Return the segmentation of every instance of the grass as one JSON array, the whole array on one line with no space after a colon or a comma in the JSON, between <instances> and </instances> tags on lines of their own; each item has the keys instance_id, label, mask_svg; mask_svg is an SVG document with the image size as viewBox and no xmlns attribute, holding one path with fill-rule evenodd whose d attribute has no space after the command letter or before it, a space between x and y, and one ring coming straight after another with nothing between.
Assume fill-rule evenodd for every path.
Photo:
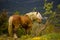
<instances>
[{"instance_id":1,"label":"grass","mask_svg":"<svg viewBox=\"0 0 60 40\"><path fill-rule=\"evenodd\" d=\"M31 39L33 40L60 40L60 34L58 33L50 33L52 34L47 34L40 37L35 37Z\"/></svg>"},{"instance_id":2,"label":"grass","mask_svg":"<svg viewBox=\"0 0 60 40\"><path fill-rule=\"evenodd\" d=\"M16 39L19 40L60 40L60 34L58 33L49 33L51 34L47 34L42 36L37 37L33 37L29 35L23 35L19 38ZM14 38L6 36L7 35L2 35L1 37L0 35L0 40L16 40Z\"/></svg>"}]
</instances>

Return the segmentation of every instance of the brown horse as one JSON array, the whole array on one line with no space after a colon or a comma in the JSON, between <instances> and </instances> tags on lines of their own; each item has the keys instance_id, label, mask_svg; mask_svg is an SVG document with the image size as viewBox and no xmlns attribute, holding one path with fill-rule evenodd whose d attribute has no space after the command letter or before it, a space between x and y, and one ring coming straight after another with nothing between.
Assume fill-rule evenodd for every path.
<instances>
[{"instance_id":1,"label":"brown horse","mask_svg":"<svg viewBox=\"0 0 60 40\"><path fill-rule=\"evenodd\" d=\"M9 25L8 28L8 32L10 36L13 36L13 34L16 36L16 32L19 27L21 26L25 29L26 33L28 33L32 26L32 21L34 21L34 20L40 23L41 22L43 18L41 14L38 12L30 12L28 13L27 13L24 15L23 16L19 15L13 15L9 17L9 22L8 20ZM15 38L16 38L17 37L15 37Z\"/></svg>"},{"instance_id":2,"label":"brown horse","mask_svg":"<svg viewBox=\"0 0 60 40\"><path fill-rule=\"evenodd\" d=\"M30 18L28 16L24 15L24 16L17 15L14 15L10 16L8 23L9 23L8 30L9 35L12 36L15 34L16 37L16 32L19 27L22 26L25 30L27 34L28 32L32 26L32 22Z\"/></svg>"}]
</instances>

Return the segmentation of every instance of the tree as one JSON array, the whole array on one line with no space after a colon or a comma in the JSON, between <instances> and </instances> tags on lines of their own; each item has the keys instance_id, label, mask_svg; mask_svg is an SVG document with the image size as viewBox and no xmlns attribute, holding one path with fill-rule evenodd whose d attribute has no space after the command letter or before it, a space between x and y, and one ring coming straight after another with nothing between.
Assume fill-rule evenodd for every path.
<instances>
[{"instance_id":1,"label":"tree","mask_svg":"<svg viewBox=\"0 0 60 40\"><path fill-rule=\"evenodd\" d=\"M54 27L56 26L52 23L56 20L55 19L56 12L52 10L53 8L53 2L48 3L47 0L44 0L44 10L45 8L44 16L47 16L48 17L46 22L44 26L42 27L45 27L43 31L42 30L42 34L44 34L53 33L54 31Z\"/></svg>"}]
</instances>

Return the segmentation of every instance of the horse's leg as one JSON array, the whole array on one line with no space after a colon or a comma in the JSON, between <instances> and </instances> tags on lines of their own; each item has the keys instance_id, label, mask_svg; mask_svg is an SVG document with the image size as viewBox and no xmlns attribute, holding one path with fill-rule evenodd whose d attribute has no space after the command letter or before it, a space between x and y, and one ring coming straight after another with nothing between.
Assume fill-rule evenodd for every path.
<instances>
[{"instance_id":1,"label":"horse's leg","mask_svg":"<svg viewBox=\"0 0 60 40\"><path fill-rule=\"evenodd\" d=\"M25 34L28 34L26 35L30 34L30 28L26 29L25 30Z\"/></svg>"},{"instance_id":2,"label":"horse's leg","mask_svg":"<svg viewBox=\"0 0 60 40\"><path fill-rule=\"evenodd\" d=\"M30 32L32 25L32 24L31 22L28 26L27 30L26 28L26 33L28 34L32 33Z\"/></svg>"},{"instance_id":3,"label":"horse's leg","mask_svg":"<svg viewBox=\"0 0 60 40\"><path fill-rule=\"evenodd\" d=\"M28 34L28 30L26 28L25 30L25 34Z\"/></svg>"},{"instance_id":4,"label":"horse's leg","mask_svg":"<svg viewBox=\"0 0 60 40\"><path fill-rule=\"evenodd\" d=\"M26 34L30 34L31 26L32 28L32 23L27 26L25 27L29 27L25 29Z\"/></svg>"},{"instance_id":5,"label":"horse's leg","mask_svg":"<svg viewBox=\"0 0 60 40\"><path fill-rule=\"evenodd\" d=\"M18 38L17 34L16 34L19 27L19 25L18 25L14 27L14 38Z\"/></svg>"}]
</instances>

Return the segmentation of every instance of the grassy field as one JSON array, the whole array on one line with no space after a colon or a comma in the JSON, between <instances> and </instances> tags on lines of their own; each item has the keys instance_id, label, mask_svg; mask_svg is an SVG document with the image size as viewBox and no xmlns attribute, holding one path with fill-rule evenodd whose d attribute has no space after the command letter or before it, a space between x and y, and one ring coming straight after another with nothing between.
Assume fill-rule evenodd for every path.
<instances>
[{"instance_id":1,"label":"grassy field","mask_svg":"<svg viewBox=\"0 0 60 40\"><path fill-rule=\"evenodd\" d=\"M33 37L29 35L24 35L19 38L15 39L16 38L5 36L7 35L2 35L0 36L0 40L60 40L60 34L58 33L49 33L51 34L42 35L44 36Z\"/></svg>"}]
</instances>

